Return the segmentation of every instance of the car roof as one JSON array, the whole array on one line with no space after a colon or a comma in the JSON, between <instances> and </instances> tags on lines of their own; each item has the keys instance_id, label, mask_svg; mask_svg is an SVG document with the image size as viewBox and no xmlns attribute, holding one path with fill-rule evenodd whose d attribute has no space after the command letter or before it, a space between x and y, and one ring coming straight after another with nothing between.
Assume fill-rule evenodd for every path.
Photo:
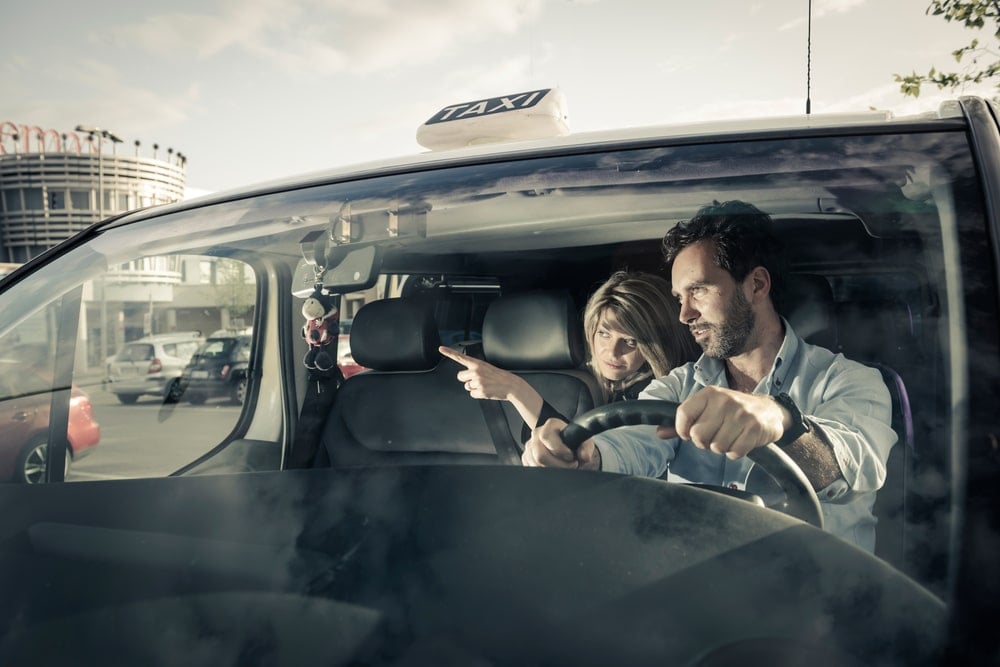
<instances>
[{"instance_id":1,"label":"car roof","mask_svg":"<svg viewBox=\"0 0 1000 667\"><path fill-rule=\"evenodd\" d=\"M198 340L203 337L200 331L192 331L188 332L172 332L160 334L155 334L138 339L126 342L125 345L144 344L182 340Z\"/></svg>"},{"instance_id":2,"label":"car roof","mask_svg":"<svg viewBox=\"0 0 1000 667\"><path fill-rule=\"evenodd\" d=\"M213 332L207 337L209 340L214 339L237 338L248 337L252 336L252 330L244 328L242 329L220 329Z\"/></svg>"},{"instance_id":3,"label":"car roof","mask_svg":"<svg viewBox=\"0 0 1000 667\"><path fill-rule=\"evenodd\" d=\"M173 203L139 209L98 223L97 227L115 227L151 217L264 194L358 178L404 172L411 172L484 160L501 161L544 154L603 149L610 147L638 147L648 142L672 142L685 143L710 140L730 140L755 137L764 138L828 133L849 128L854 132L882 132L892 126L907 125L928 125L940 128L944 124L964 127L966 123L958 100L946 100L935 110L917 114L897 117L888 111L792 115L647 126L575 133L557 137L477 145L437 151L429 151L337 167L264 182Z\"/></svg>"}]
</instances>

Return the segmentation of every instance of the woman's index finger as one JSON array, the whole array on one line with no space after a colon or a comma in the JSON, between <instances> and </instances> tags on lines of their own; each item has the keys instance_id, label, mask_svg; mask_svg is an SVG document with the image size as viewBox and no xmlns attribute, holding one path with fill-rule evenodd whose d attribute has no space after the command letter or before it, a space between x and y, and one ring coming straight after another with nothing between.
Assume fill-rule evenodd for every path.
<instances>
[{"instance_id":1,"label":"woman's index finger","mask_svg":"<svg viewBox=\"0 0 1000 667\"><path fill-rule=\"evenodd\" d=\"M439 346L438 351L444 356L470 369L473 364L474 364L475 360L451 348L444 346Z\"/></svg>"}]
</instances>

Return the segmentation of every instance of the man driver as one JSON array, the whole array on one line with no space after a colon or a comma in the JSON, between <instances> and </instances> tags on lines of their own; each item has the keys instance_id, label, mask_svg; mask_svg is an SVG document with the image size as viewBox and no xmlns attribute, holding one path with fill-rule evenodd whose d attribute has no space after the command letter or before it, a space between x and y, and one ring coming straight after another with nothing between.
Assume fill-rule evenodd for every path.
<instances>
[{"instance_id":1,"label":"man driver","mask_svg":"<svg viewBox=\"0 0 1000 667\"><path fill-rule=\"evenodd\" d=\"M580 468L658 477L669 469L669 479L744 489L753 463L744 457L750 450L775 442L798 464L819 495L827 531L872 552L876 538L872 510L876 492L885 481L887 456L897 437L890 426L891 399L879 372L819 346L807 344L778 313L775 303L784 279L784 259L770 217L752 205L736 200L702 207L691 220L668 230L663 242L666 260L671 266L673 292L680 304L680 317L704 352L701 357L652 382L638 397L679 402L675 426L632 426L607 431L584 442L574 455L559 437L565 421L551 419L533 432L522 458L524 465Z\"/></svg>"}]
</instances>

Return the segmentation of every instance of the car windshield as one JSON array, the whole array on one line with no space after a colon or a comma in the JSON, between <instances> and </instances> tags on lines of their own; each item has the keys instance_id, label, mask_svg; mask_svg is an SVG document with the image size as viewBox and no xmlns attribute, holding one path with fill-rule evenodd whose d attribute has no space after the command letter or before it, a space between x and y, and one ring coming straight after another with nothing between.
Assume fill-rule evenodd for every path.
<instances>
[{"instance_id":1,"label":"car windshield","mask_svg":"<svg viewBox=\"0 0 1000 667\"><path fill-rule=\"evenodd\" d=\"M69 585L75 561L89 562L102 577L121 569L122 582L74 599L84 628L94 627L96 609L120 604L152 615L173 591L211 597L213 610L255 606L239 595L275 591L338 606L351 621L336 627L346 661L373 658L363 640L375 632L393 660L451 654L497 663L559 662L560 652L535 636L521 646L491 629L530 619L561 633L587 634L569 655L585 662L629 663L610 650L637 625L669 628L687 618L744 612L760 617L745 637L734 631L706 648L697 632L657 631L657 644L632 643L625 656L674 655L680 665L792 626L812 648L831 639L822 610L851 608L848 635L861 636L885 613L902 626L923 622L927 632L908 634L906 656L938 654L957 561L953 507L962 494L952 475L970 437L988 418L974 396L974 368L995 374L997 328L993 261L981 171L965 121L923 119L885 124L611 141L414 161L347 175L336 174L124 216L60 250L0 292L0 356L30 342L53 409L52 455L69 466L48 471L49 486L69 489L65 506L30 530L39 568L52 567L54 584ZM650 476L588 471L522 470L518 465L531 429L508 400L481 400L459 375L466 368L437 354L438 344L515 373L568 421L610 399L596 384L582 324L589 295L616 271L648 272L672 280L663 252L664 234L709 203L749 201L772 218L788 259L788 286L779 312L795 335L830 352L825 368L849 359L868 367L864 376L884 399L886 452L869 481L850 434L833 446L847 491L817 499L823 530L781 511L796 502L781 481L758 486L753 474L700 489L680 455ZM210 336L198 348L173 341L167 353L183 360L172 375L156 367L108 378L112 358L153 361L153 345L123 345L139 336L190 330ZM84 459L66 440L68 407L59 410L71 385L88 393L101 440ZM55 592L33 601L20 583L0 618L43 624L60 601ZM861 665L889 650L888 638L837 644ZM868 516L872 545L841 524L844 506ZM796 385L782 387L821 431L825 422L804 407L816 397ZM861 581L878 581L878 598L849 599ZM566 566L558 578L527 566L536 559ZM751 564L755 579L745 589L730 573ZM560 304L557 317L541 316L547 302ZM124 406L123 387L144 400ZM863 571L852 564L871 547ZM221 372L201 362L225 359Z\"/></svg>"}]
</instances>

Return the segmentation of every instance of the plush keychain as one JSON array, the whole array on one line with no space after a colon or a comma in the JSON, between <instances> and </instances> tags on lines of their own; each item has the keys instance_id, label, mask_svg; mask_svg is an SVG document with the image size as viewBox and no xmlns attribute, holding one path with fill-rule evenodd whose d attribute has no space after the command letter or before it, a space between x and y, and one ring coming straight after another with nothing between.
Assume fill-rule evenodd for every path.
<instances>
[{"instance_id":1,"label":"plush keychain","mask_svg":"<svg viewBox=\"0 0 1000 667\"><path fill-rule=\"evenodd\" d=\"M334 359L326 350L327 346L336 339L339 332L339 315L333 296L324 293L321 285L317 285L313 292L304 302L302 308L302 313L306 320L302 328L302 335L306 340L310 347L303 360L305 366L310 369L325 372L331 370L334 366Z\"/></svg>"}]
</instances>

